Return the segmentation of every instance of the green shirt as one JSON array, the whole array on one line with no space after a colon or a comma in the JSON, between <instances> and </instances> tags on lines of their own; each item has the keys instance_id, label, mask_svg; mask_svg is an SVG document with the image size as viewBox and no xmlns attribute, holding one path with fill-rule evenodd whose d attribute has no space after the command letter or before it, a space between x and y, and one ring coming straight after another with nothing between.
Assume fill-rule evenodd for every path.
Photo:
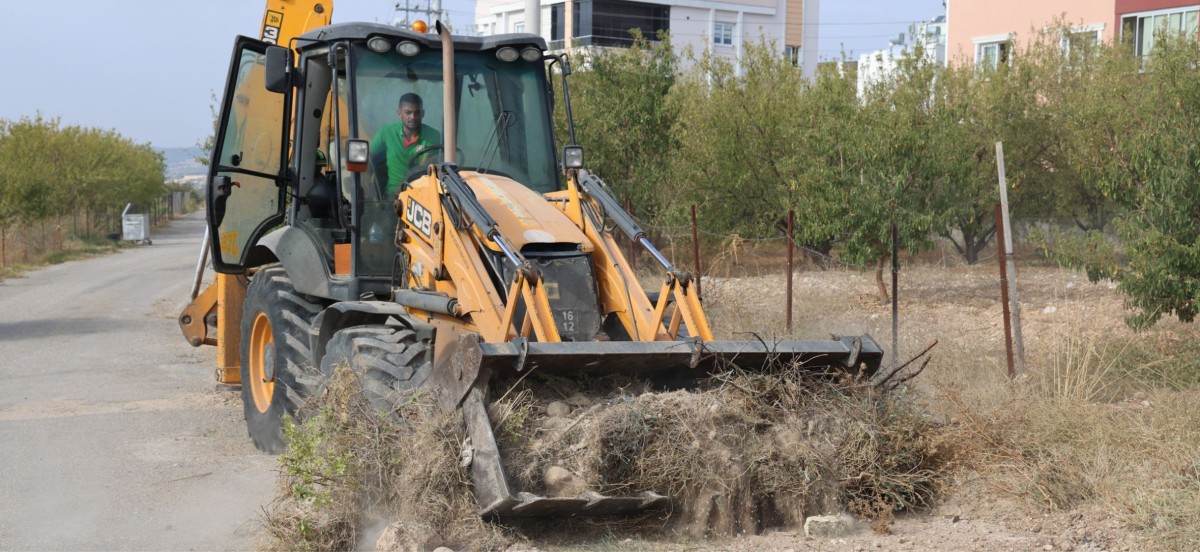
<instances>
[{"instance_id":1,"label":"green shirt","mask_svg":"<svg viewBox=\"0 0 1200 552\"><path fill-rule=\"evenodd\" d=\"M422 123L419 134L415 140L406 144L403 133L404 126L402 121L397 121L381 128L371 142L370 149L373 158L381 158L385 160L388 174L386 194L393 196L398 193L413 160L413 155L422 149L431 146L441 144L442 140L440 133L427 125Z\"/></svg>"}]
</instances>

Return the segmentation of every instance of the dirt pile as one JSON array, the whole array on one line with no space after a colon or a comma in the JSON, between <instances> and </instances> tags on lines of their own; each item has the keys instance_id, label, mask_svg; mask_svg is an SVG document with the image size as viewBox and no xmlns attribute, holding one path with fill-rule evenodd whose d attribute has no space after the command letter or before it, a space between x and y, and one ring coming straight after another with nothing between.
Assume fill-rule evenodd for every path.
<instances>
[{"instance_id":1,"label":"dirt pile","mask_svg":"<svg viewBox=\"0 0 1200 552\"><path fill-rule=\"evenodd\" d=\"M535 373L519 380L495 382L489 411L513 490L552 496L579 496L591 491L613 496L633 496L650 490L670 497L670 507L606 526L652 533L661 531L698 537L756 534L773 527L801 527L807 516L849 511L873 521L877 529L886 530L895 512L928 505L943 484L951 456L938 428L924 417L901 394L883 393L861 382L815 382L798 368L781 368L770 373L726 372L686 389L663 391L629 377L565 378ZM269 549L334 550L377 543L381 550L423 550L444 546L460 550L502 549L525 535L544 537L540 524L517 524L507 529L481 520L470 490L470 474L462 453L469 447L459 413L440 413L428 391L398 395L390 412L375 412L361 394L353 370L342 369L322 396L309 402L304 423L288 429L289 449L281 458L283 468L278 497L268 513Z\"/></svg>"},{"instance_id":2,"label":"dirt pile","mask_svg":"<svg viewBox=\"0 0 1200 552\"><path fill-rule=\"evenodd\" d=\"M653 393L646 383L622 377L577 380L537 375L515 384L490 408L497 436L516 488L550 496L580 495L582 490L626 497L652 491L672 498L668 517L651 520L672 531L697 537L755 534L772 527L799 527L807 516L849 510L886 528L896 511L927 505L939 489L952 457L937 428L922 416L900 395L879 393L870 385L817 383L794 367L766 373L730 372L715 376L693 389Z\"/></svg>"}]
</instances>

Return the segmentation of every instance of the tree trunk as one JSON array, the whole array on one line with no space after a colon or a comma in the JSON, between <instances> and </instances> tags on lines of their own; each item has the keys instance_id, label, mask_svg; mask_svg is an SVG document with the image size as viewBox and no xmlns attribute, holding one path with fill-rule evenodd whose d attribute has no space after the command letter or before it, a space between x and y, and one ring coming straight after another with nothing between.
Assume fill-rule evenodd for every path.
<instances>
[{"instance_id":1,"label":"tree trunk","mask_svg":"<svg viewBox=\"0 0 1200 552\"><path fill-rule=\"evenodd\" d=\"M963 251L965 259L968 265L975 265L978 261L979 246L977 246L975 237L973 233L963 230Z\"/></svg>"},{"instance_id":2,"label":"tree trunk","mask_svg":"<svg viewBox=\"0 0 1200 552\"><path fill-rule=\"evenodd\" d=\"M889 293L884 281L883 274L884 269L889 257L886 253L879 260L877 264L876 279L881 305L885 305L889 304Z\"/></svg>"}]
</instances>

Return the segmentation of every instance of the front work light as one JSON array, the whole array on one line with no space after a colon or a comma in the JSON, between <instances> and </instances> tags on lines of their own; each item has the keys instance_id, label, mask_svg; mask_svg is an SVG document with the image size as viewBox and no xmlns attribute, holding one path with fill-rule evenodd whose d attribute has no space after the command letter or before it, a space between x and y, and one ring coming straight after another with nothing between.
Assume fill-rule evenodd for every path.
<instances>
[{"instance_id":1,"label":"front work light","mask_svg":"<svg viewBox=\"0 0 1200 552\"><path fill-rule=\"evenodd\" d=\"M496 51L496 57L500 60L506 62L514 62L519 56L518 51L512 47L503 47Z\"/></svg>"},{"instance_id":2,"label":"front work light","mask_svg":"<svg viewBox=\"0 0 1200 552\"><path fill-rule=\"evenodd\" d=\"M420 46L415 42L406 40L399 43L396 47L397 52L403 55L411 57L417 55L420 51Z\"/></svg>"},{"instance_id":3,"label":"front work light","mask_svg":"<svg viewBox=\"0 0 1200 552\"><path fill-rule=\"evenodd\" d=\"M369 49L377 53L382 53L386 52L391 48L391 44L387 39L380 37L374 37L369 39L367 44Z\"/></svg>"},{"instance_id":4,"label":"front work light","mask_svg":"<svg viewBox=\"0 0 1200 552\"><path fill-rule=\"evenodd\" d=\"M583 147L578 145L565 146L563 152L563 163L565 168L570 169L578 169L583 167L584 160Z\"/></svg>"},{"instance_id":5,"label":"front work light","mask_svg":"<svg viewBox=\"0 0 1200 552\"><path fill-rule=\"evenodd\" d=\"M346 162L346 168L353 172L363 172L367 170L369 155L369 142L365 140L353 139L347 141Z\"/></svg>"},{"instance_id":6,"label":"front work light","mask_svg":"<svg viewBox=\"0 0 1200 552\"><path fill-rule=\"evenodd\" d=\"M543 55L541 51L534 47L527 47L521 50L520 56L524 61L531 62L535 62L541 60Z\"/></svg>"}]
</instances>

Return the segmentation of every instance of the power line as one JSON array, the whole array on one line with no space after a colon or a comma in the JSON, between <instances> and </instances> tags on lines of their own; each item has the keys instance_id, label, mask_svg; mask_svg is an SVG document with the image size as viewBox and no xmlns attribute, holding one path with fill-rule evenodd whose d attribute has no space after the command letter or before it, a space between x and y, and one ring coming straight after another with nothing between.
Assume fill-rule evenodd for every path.
<instances>
[{"instance_id":1,"label":"power line","mask_svg":"<svg viewBox=\"0 0 1200 552\"><path fill-rule=\"evenodd\" d=\"M898 21L876 22L822 22L818 21L817 23L799 23L803 26L875 26L882 25L905 24L910 24L926 22L932 22L927 20L912 20L910 21Z\"/></svg>"}]
</instances>

